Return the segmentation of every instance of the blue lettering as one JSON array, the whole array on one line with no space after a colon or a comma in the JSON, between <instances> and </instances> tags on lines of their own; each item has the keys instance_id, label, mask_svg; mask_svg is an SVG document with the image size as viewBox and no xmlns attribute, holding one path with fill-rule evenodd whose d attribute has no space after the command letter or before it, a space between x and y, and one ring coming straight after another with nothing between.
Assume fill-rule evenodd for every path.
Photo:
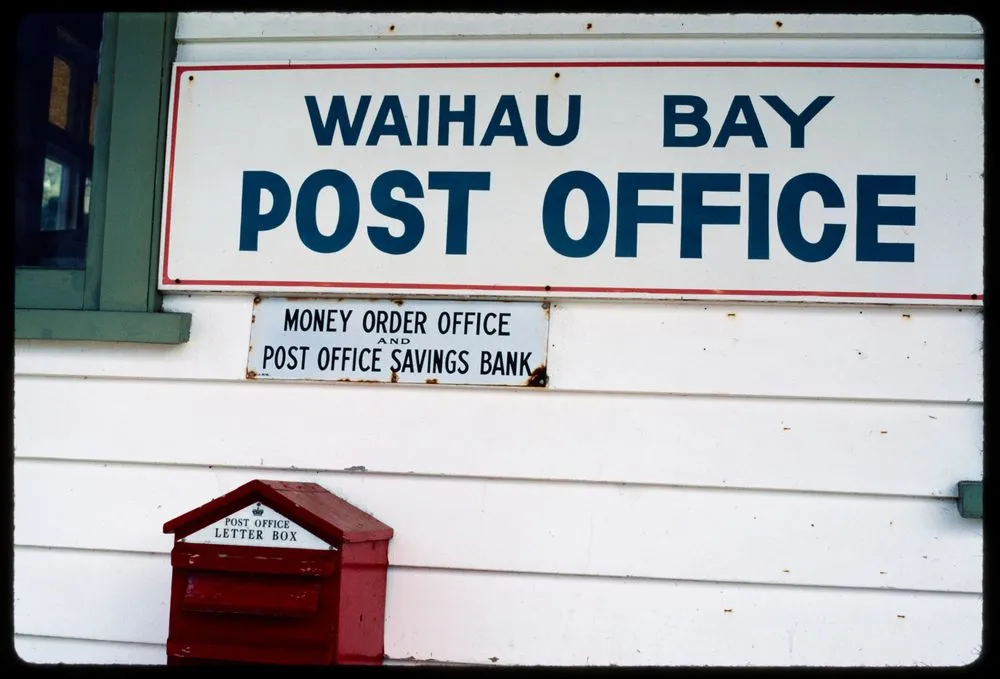
<instances>
[{"instance_id":1,"label":"blue lettering","mask_svg":"<svg viewBox=\"0 0 1000 679\"><path fill-rule=\"evenodd\" d=\"M429 95L418 95L418 102L417 137L416 146L426 146L428 142L429 112Z\"/></svg>"},{"instance_id":2,"label":"blue lettering","mask_svg":"<svg viewBox=\"0 0 1000 679\"><path fill-rule=\"evenodd\" d=\"M710 124L704 119L708 108L704 98L692 95L664 95L664 110L663 147L697 147L705 145L709 140L711 132ZM689 136L678 136L676 128L680 125L688 125L696 128L696 134ZM692 109L683 113L677 109L683 105Z\"/></svg>"},{"instance_id":3,"label":"blue lettering","mask_svg":"<svg viewBox=\"0 0 1000 679\"><path fill-rule=\"evenodd\" d=\"M389 95L384 97L374 120L366 145L371 146L377 145L382 136L396 136L400 146L407 146L411 145L410 135L405 123L405 119L398 95ZM392 118L392 123L387 122L390 114Z\"/></svg>"},{"instance_id":4,"label":"blue lettering","mask_svg":"<svg viewBox=\"0 0 1000 679\"><path fill-rule=\"evenodd\" d=\"M396 188L403 189L403 195L408 198L423 197L423 190L418 178L411 173L403 170L393 170L383 173L374 180L371 190L371 199L373 207L382 215L402 222L404 228L401 236L393 236L388 227L371 225L367 228L370 240L375 247L385 253L396 255L408 253L418 245L424 232L424 220L420 211L415 205L393 198L392 191Z\"/></svg>"},{"instance_id":5,"label":"blue lettering","mask_svg":"<svg viewBox=\"0 0 1000 679\"><path fill-rule=\"evenodd\" d=\"M638 205L638 195L640 190L673 190L674 182L674 173L631 173L623 172L618 174L617 223L615 257L637 257L637 227L639 223L650 223L673 224L673 207L661 205Z\"/></svg>"},{"instance_id":6,"label":"blue lettering","mask_svg":"<svg viewBox=\"0 0 1000 679\"><path fill-rule=\"evenodd\" d=\"M339 251L348 245L354 236L358 226L360 206L357 188L349 176L343 172L332 169L324 169L309 175L301 186L296 203L296 221L299 237L304 245L315 252L327 254ZM319 191L327 187L332 187L337 191L339 205L337 226L332 234L325 236L320 232L317 222L317 203Z\"/></svg>"},{"instance_id":7,"label":"blue lettering","mask_svg":"<svg viewBox=\"0 0 1000 679\"><path fill-rule=\"evenodd\" d=\"M258 247L258 234L262 231L273 229L282 224L290 212L291 204L291 195L289 186L280 175L267 171L244 171L242 189L239 246L239 251L256 251ZM272 208L266 213L261 213L261 196L266 189L272 195Z\"/></svg>"},{"instance_id":8,"label":"blue lettering","mask_svg":"<svg viewBox=\"0 0 1000 679\"><path fill-rule=\"evenodd\" d=\"M702 228L706 225L739 225L740 210L739 206L704 206L704 191L735 192L740 190L740 175L735 173L686 173L682 176L681 207L680 258L702 258Z\"/></svg>"},{"instance_id":9,"label":"blue lettering","mask_svg":"<svg viewBox=\"0 0 1000 679\"><path fill-rule=\"evenodd\" d=\"M833 98L833 96L820 96L813 100L808 107L797 115L780 97L773 95L762 95L762 99L767 103L783 118L790 128L791 148L804 148L805 127Z\"/></svg>"},{"instance_id":10,"label":"blue lettering","mask_svg":"<svg viewBox=\"0 0 1000 679\"><path fill-rule=\"evenodd\" d=\"M353 121L348 118L344 95L336 95L332 97L326 120L322 120L315 96L309 95L305 99L314 135L317 145L330 146L336 130L339 126L344 144L348 146L353 146L357 144L363 122L371 99L371 95L362 95L359 101Z\"/></svg>"},{"instance_id":11,"label":"blue lettering","mask_svg":"<svg viewBox=\"0 0 1000 679\"><path fill-rule=\"evenodd\" d=\"M856 256L858 261L902 262L914 262L914 243L884 243L878 241L878 229L880 225L889 226L915 226L915 206L879 206L879 195L898 195L911 196L915 195L915 175L859 175L857 179L857 231Z\"/></svg>"},{"instance_id":12,"label":"blue lettering","mask_svg":"<svg viewBox=\"0 0 1000 679\"><path fill-rule=\"evenodd\" d=\"M576 94L568 96L568 108L566 130L560 135L555 135L551 133L548 119L549 99L548 95L536 95L536 133L540 141L549 146L563 146L573 141L579 133L581 102L581 95Z\"/></svg>"},{"instance_id":13,"label":"blue lettering","mask_svg":"<svg viewBox=\"0 0 1000 679\"><path fill-rule=\"evenodd\" d=\"M766 148L767 144L760 124L749 96L741 95L734 97L728 112L714 144L714 148L724 148L732 136L750 136L756 148ZM745 122L737 122L741 113Z\"/></svg>"},{"instance_id":14,"label":"blue lettering","mask_svg":"<svg viewBox=\"0 0 1000 679\"><path fill-rule=\"evenodd\" d=\"M569 171L558 176L551 183L544 196L542 214L544 236L554 251L564 256L577 258L590 256L603 244L608 231L610 220L610 201L606 190L601 181L594 175L584 171ZM565 215L565 207L569 193L577 188L585 194L588 205L588 222L584 234L577 240L572 239L566 230Z\"/></svg>"},{"instance_id":15,"label":"blue lettering","mask_svg":"<svg viewBox=\"0 0 1000 679\"><path fill-rule=\"evenodd\" d=\"M449 125L453 122L461 122L463 127L463 146L469 146L474 145L475 103L475 97L471 95L464 95L464 110L450 110L450 95L441 95L440 99L438 127L438 145L447 145L449 137Z\"/></svg>"},{"instance_id":16,"label":"blue lettering","mask_svg":"<svg viewBox=\"0 0 1000 679\"><path fill-rule=\"evenodd\" d=\"M769 260L769 174L749 174L748 222L748 258L752 260Z\"/></svg>"},{"instance_id":17,"label":"blue lettering","mask_svg":"<svg viewBox=\"0 0 1000 679\"><path fill-rule=\"evenodd\" d=\"M501 95L499 99L497 105L484 133L480 145L489 147L497 136L508 136L514 139L516 146L527 146L527 141L515 95ZM509 117L510 123L503 124L504 117Z\"/></svg>"},{"instance_id":18,"label":"blue lettering","mask_svg":"<svg viewBox=\"0 0 1000 679\"><path fill-rule=\"evenodd\" d=\"M806 193L813 192L819 194L826 208L843 208L845 204L842 193L834 181L828 176L817 173L808 173L795 176L784 186L778 199L777 214L778 230L781 240L788 252L801 261L810 262L824 261L834 254L842 242L846 231L846 225L826 223L819 241L811 243L803 237L801 229L801 201Z\"/></svg>"},{"instance_id":19,"label":"blue lettering","mask_svg":"<svg viewBox=\"0 0 1000 679\"><path fill-rule=\"evenodd\" d=\"M473 190L490 190L490 172L447 172L429 172L428 189L448 191L448 209L446 227L446 247L445 254L466 254L468 237L469 193Z\"/></svg>"}]
</instances>

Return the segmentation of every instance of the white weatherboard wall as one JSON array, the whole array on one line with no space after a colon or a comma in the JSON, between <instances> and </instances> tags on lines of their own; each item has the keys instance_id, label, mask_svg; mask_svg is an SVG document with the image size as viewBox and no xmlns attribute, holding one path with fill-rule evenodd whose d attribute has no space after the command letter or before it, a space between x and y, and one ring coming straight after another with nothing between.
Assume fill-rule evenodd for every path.
<instances>
[{"instance_id":1,"label":"white weatherboard wall","mask_svg":"<svg viewBox=\"0 0 1000 679\"><path fill-rule=\"evenodd\" d=\"M318 482L392 526L385 632L386 662L584 665L960 665L976 660L982 639L982 523L958 517L955 484L982 476L982 317L979 309L905 306L560 301L551 306L548 389L248 381L245 377L252 295L167 294L164 308L193 314L191 340L177 347L32 341L15 343L15 648L29 662L165 663L172 536L161 534L163 522L257 477ZM983 59L982 30L966 17L594 16L493 17L230 15L180 15L179 62L292 59L553 58L573 55L643 57Z\"/></svg>"}]
</instances>

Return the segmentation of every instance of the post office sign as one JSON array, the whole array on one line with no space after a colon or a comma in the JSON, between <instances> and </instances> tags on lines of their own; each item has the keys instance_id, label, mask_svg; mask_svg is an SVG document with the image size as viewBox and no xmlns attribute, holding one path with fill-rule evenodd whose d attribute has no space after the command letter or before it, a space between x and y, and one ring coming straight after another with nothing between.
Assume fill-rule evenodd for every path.
<instances>
[{"instance_id":1,"label":"post office sign","mask_svg":"<svg viewBox=\"0 0 1000 679\"><path fill-rule=\"evenodd\" d=\"M503 61L178 64L174 68L165 185L160 288L352 295L560 298L733 299L981 305L983 287L984 67L982 61L666 60L654 61Z\"/></svg>"}]
</instances>

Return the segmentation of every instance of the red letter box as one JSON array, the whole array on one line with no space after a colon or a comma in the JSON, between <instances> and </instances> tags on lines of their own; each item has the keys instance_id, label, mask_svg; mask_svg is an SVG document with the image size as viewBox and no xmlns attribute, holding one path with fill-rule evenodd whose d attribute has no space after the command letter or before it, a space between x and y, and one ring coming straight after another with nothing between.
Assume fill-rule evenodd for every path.
<instances>
[{"instance_id":1,"label":"red letter box","mask_svg":"<svg viewBox=\"0 0 1000 679\"><path fill-rule=\"evenodd\" d=\"M388 541L393 533L391 528L315 483L254 480L163 525L164 532L176 534L171 556L172 574L167 663L241 662L322 665L343 664L382 664Z\"/></svg>"}]
</instances>

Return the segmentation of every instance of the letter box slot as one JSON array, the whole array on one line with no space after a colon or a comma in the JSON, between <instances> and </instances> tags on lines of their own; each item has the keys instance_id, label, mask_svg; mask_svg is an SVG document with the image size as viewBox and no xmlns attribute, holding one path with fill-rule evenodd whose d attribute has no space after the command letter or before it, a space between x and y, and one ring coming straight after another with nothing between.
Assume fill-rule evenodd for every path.
<instances>
[{"instance_id":1,"label":"letter box slot","mask_svg":"<svg viewBox=\"0 0 1000 679\"><path fill-rule=\"evenodd\" d=\"M304 581L290 582L259 577L237 579L211 574L190 574L183 599L184 609L203 612L298 617L314 615L319 608L320 583Z\"/></svg>"},{"instance_id":2,"label":"letter box slot","mask_svg":"<svg viewBox=\"0 0 1000 679\"><path fill-rule=\"evenodd\" d=\"M261 550L257 553L242 553L235 550L229 550L219 553L213 553L200 545L188 545L180 542L172 553L171 564L176 569L193 569L201 571L224 571L246 573L266 573L274 575L307 576L318 576L327 577L336 571L337 564L322 553L316 558L303 557L292 559L275 554L275 550Z\"/></svg>"}]
</instances>

